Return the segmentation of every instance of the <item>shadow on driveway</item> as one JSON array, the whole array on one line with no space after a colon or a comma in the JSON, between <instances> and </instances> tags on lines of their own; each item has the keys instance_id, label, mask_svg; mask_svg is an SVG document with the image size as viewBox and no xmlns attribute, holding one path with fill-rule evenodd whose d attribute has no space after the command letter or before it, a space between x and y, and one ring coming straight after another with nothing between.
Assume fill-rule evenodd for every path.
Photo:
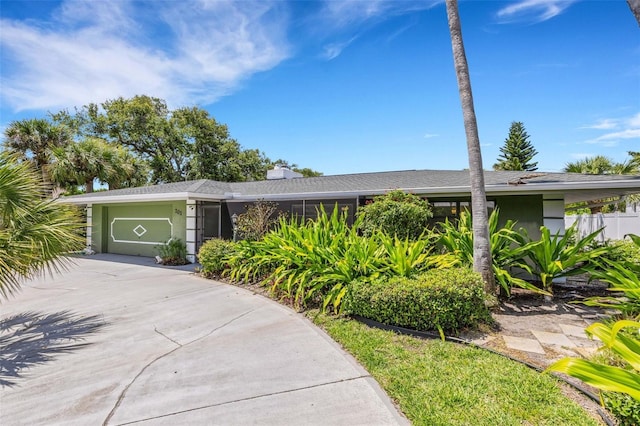
<instances>
[{"instance_id":1,"label":"shadow on driveway","mask_svg":"<svg viewBox=\"0 0 640 426\"><path fill-rule=\"evenodd\" d=\"M42 364L52 361L57 354L73 352L91 343L80 342L86 337L97 332L108 324L99 316L79 316L68 310L54 313L25 312L0 320L0 387L12 387L16 385L18 380L22 378L21 371L34 365Z\"/></svg>"}]
</instances>

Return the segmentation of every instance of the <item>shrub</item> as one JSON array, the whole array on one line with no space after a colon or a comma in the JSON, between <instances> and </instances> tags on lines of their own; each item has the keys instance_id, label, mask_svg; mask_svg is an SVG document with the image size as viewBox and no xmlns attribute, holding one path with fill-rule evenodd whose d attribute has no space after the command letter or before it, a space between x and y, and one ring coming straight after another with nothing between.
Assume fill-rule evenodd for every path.
<instances>
[{"instance_id":1,"label":"shrub","mask_svg":"<svg viewBox=\"0 0 640 426\"><path fill-rule=\"evenodd\" d=\"M635 426L640 425L640 401L633 399L630 395L613 392L603 392L602 395L605 407L616 417L619 426Z\"/></svg>"},{"instance_id":2,"label":"shrub","mask_svg":"<svg viewBox=\"0 0 640 426\"><path fill-rule=\"evenodd\" d=\"M376 197L373 202L359 209L358 214L359 221L357 226L364 236L372 236L377 229L391 236L396 236L401 239L417 240L424 234L428 227L432 212L428 202L415 195L405 193L399 189L390 192L383 196Z\"/></svg>"},{"instance_id":3,"label":"shrub","mask_svg":"<svg viewBox=\"0 0 640 426\"><path fill-rule=\"evenodd\" d=\"M631 240L622 240L614 241L608 240L602 243L598 242L594 242L593 247L589 248L607 247L609 249L607 253L599 259L606 260L613 262L617 262L624 263L628 262L640 266L640 246L638 246Z\"/></svg>"},{"instance_id":4,"label":"shrub","mask_svg":"<svg viewBox=\"0 0 640 426\"><path fill-rule=\"evenodd\" d=\"M350 285L343 303L344 312L361 316L387 324L421 330L434 330L455 331L465 327L475 327L479 322L490 321L490 315L485 305L485 296L481 276L466 268L430 270L413 278L400 277L382 278L370 282L356 281Z\"/></svg>"},{"instance_id":5,"label":"shrub","mask_svg":"<svg viewBox=\"0 0 640 426\"><path fill-rule=\"evenodd\" d=\"M231 241L219 239L212 239L205 242L201 247L198 253L198 259L202 267L201 270L202 274L207 277L217 276L221 276L223 272L228 266L230 256L235 253L236 244Z\"/></svg>"},{"instance_id":6,"label":"shrub","mask_svg":"<svg viewBox=\"0 0 640 426\"><path fill-rule=\"evenodd\" d=\"M176 266L179 265L185 265L191 262L186 259L187 252L185 243L180 240L182 239L171 238L164 244L156 246L163 264Z\"/></svg>"},{"instance_id":7,"label":"shrub","mask_svg":"<svg viewBox=\"0 0 640 426\"><path fill-rule=\"evenodd\" d=\"M278 204L274 202L270 202L262 200L258 200L253 205L245 206L246 212L239 215L236 223L237 229L237 238L246 240L257 241L262 239L278 222L279 218L283 213L278 211Z\"/></svg>"},{"instance_id":8,"label":"shrub","mask_svg":"<svg viewBox=\"0 0 640 426\"><path fill-rule=\"evenodd\" d=\"M272 293L291 300L296 307L303 307L311 300L324 299L324 307L331 305L337 310L344 293L344 285L359 277L375 274L380 268L381 249L370 240L358 236L354 228L348 226L345 213L336 208L329 217L321 206L317 220L301 223L294 218L290 219L280 218L279 226L271 232L267 233L261 241L243 242L231 260L230 278L236 281L261 280L262 284L270 286Z\"/></svg>"}]
</instances>

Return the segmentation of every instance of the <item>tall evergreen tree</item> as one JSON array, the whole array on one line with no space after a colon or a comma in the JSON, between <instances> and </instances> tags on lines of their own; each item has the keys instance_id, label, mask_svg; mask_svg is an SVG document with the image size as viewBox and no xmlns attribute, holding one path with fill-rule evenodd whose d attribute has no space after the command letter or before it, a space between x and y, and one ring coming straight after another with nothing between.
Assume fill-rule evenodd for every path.
<instances>
[{"instance_id":1,"label":"tall evergreen tree","mask_svg":"<svg viewBox=\"0 0 640 426\"><path fill-rule=\"evenodd\" d=\"M507 139L505 141L504 146L500 148L501 155L498 158L498 162L493 166L494 170L537 171L537 162L532 162L533 157L538 153L529 140L529 135L526 131L522 122L512 122Z\"/></svg>"}]
</instances>

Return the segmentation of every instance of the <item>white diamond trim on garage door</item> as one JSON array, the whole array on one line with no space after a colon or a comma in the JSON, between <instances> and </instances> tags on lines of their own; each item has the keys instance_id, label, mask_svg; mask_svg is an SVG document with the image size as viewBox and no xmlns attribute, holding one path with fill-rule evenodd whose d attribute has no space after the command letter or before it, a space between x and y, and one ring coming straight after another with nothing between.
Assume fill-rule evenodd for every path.
<instances>
[{"instance_id":1,"label":"white diamond trim on garage door","mask_svg":"<svg viewBox=\"0 0 640 426\"><path fill-rule=\"evenodd\" d=\"M141 225L139 225L133 229L133 232L139 237L140 237L146 233L148 231Z\"/></svg>"},{"instance_id":2,"label":"white diamond trim on garage door","mask_svg":"<svg viewBox=\"0 0 640 426\"><path fill-rule=\"evenodd\" d=\"M113 232L113 228L116 221L165 221L169 224L170 228L170 234L173 235L173 224L169 218L114 218L110 225L110 235L113 242L122 243L140 244L149 245L154 245L165 244L165 241L152 242L142 241L124 240L116 239ZM133 229L134 233L140 237L148 231L140 224Z\"/></svg>"}]
</instances>

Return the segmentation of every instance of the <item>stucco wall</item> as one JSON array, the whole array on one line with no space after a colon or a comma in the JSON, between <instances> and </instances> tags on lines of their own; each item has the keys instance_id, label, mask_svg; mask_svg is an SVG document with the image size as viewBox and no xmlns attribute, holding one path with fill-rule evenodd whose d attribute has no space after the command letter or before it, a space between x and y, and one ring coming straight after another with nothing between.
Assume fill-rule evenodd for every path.
<instances>
[{"instance_id":1,"label":"stucco wall","mask_svg":"<svg viewBox=\"0 0 640 426\"><path fill-rule=\"evenodd\" d=\"M110 204L106 205L94 204L92 208L92 249L97 252L109 252L123 254L146 256L154 256L158 254L156 247L159 243L164 242L170 238L178 238L186 242L186 201L172 201L164 203L144 203Z\"/></svg>"}]
</instances>

